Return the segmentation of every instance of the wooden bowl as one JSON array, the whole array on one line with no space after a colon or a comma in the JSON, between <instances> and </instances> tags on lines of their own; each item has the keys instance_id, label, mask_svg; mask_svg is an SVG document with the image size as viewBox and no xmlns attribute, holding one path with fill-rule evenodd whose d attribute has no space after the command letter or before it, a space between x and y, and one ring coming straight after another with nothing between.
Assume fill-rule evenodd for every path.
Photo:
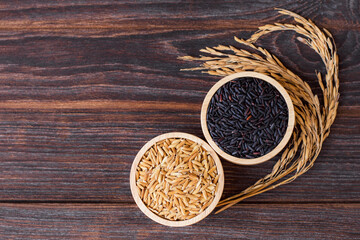
<instances>
[{"instance_id":1,"label":"wooden bowl","mask_svg":"<svg viewBox=\"0 0 360 240\"><path fill-rule=\"evenodd\" d=\"M277 81L270 77L260 73L254 72L246 71L244 72L236 73L225 77L216 83L209 91L204 99L201 111L201 125L203 133L207 141L214 150L224 159L239 165L253 165L257 164L262 163L272 158L280 152L285 146L288 142L292 134L294 128L295 120L295 116L293 104L291 98L287 92ZM248 159L235 157L225 152L219 148L212 138L209 132L207 124L207 113L209 104L213 96L217 91L221 87L228 82L235 79L244 77L251 77L263 80L269 83L277 89L283 97L287 105L288 111L288 125L282 140L280 142L273 150L266 154L260 157Z\"/></svg>"},{"instance_id":2,"label":"wooden bowl","mask_svg":"<svg viewBox=\"0 0 360 240\"><path fill-rule=\"evenodd\" d=\"M199 138L193 135L185 133L177 132L173 132L169 133L163 134L152 139L143 146L138 153L135 158L132 165L130 175L130 186L133 197L137 205L144 214L153 220L159 223L167 226L178 227L187 226L198 222L203 219L212 212L218 203L221 197L223 191L224 185L224 174L221 162L217 154L206 142ZM156 143L167 138L183 138L188 139L201 145L205 150L209 152L213 159L217 167L217 171L219 175L217 192L215 192L215 196L212 203L202 212L198 215L190 219L181 221L174 221L163 218L157 215L150 210L146 206L141 199L138 193L136 183L136 169L141 159L148 149Z\"/></svg>"}]
</instances>

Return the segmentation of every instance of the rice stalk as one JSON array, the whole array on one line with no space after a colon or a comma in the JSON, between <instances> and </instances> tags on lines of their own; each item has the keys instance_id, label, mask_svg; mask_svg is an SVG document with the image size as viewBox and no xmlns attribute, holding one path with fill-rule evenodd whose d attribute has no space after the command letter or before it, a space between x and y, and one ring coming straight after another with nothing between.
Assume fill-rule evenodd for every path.
<instances>
[{"instance_id":1,"label":"rice stalk","mask_svg":"<svg viewBox=\"0 0 360 240\"><path fill-rule=\"evenodd\" d=\"M324 141L329 135L331 126L335 119L339 102L339 88L338 67L339 61L333 37L327 29L321 29L312 22L293 12L282 9L277 9L279 13L293 17L297 24L291 24L277 23L264 25L247 40L235 37L235 41L254 50L254 53L232 46L219 45L215 47L209 47L199 50L208 56L193 57L189 56L180 57L180 59L192 61L203 61L199 67L181 70L202 70L211 75L224 76L243 71L256 71L270 76L279 82L288 92L293 102L295 110L295 126L293 134L288 144L280 158L275 164L271 172L238 194L223 200L219 202L218 207L222 207L216 212L218 213L245 199L265 192L291 182L306 172L312 167L320 152ZM255 42L260 38L275 31L293 31L300 35L297 40L313 49L321 58L327 72L323 75L316 71L317 79L323 93L323 107L318 98L307 83L294 73L285 67L283 63L274 55L263 48L256 46Z\"/></svg>"}]
</instances>

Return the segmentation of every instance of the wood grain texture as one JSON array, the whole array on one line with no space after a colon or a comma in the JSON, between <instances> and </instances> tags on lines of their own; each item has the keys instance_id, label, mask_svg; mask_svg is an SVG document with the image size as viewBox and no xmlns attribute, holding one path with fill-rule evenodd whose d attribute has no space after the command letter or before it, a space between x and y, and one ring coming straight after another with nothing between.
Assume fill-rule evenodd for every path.
<instances>
[{"instance_id":1,"label":"wood grain texture","mask_svg":"<svg viewBox=\"0 0 360 240\"><path fill-rule=\"evenodd\" d=\"M128 180L131 164L138 150L149 140L159 134L175 131L187 132L202 137L200 122L200 108L206 93L219 78L196 72L180 72L180 68L195 67L195 63L184 62L176 58L183 55L198 55L200 48L221 44L235 44L233 36L246 38L262 24L291 19L278 16L272 8L279 7L289 9L315 21L321 27L326 27L334 35L340 58L340 104L337 118L314 168L290 184L247 200L241 205L185 230L185 236L191 237L198 230L200 239L214 234L219 238L259 238L263 236L297 238L328 238L332 234L340 239L351 238L359 227L360 179L360 60L360 6L358 1L305 1L301 0L257 1L192 1L188 3L173 0L163 1L134 1L91 0L37 1L0 1L0 203L0 232L8 238L57 238L94 238L127 236L141 238L169 236L166 231L179 239L182 230L164 228L143 217L133 203ZM277 33L260 40L259 44L278 56L290 69L309 82L315 92L320 93L314 73L315 69L324 70L320 59L308 48L297 41L292 33ZM224 162L225 179L224 198L237 193L271 171L273 160L257 166L246 167ZM13 203L55 202L67 204L6 204Z\"/></svg>"},{"instance_id":2,"label":"wood grain texture","mask_svg":"<svg viewBox=\"0 0 360 240\"><path fill-rule=\"evenodd\" d=\"M69 205L49 204L0 204L0 234L7 239L114 239L227 239L349 239L356 239L359 235L360 223L358 217L360 213L360 204L306 204L302 205L284 204L244 204L234 207L232 211L223 212L217 215L212 214L203 221L191 226L180 228L173 228L154 223L143 215L134 205L118 204L73 204Z\"/></svg>"},{"instance_id":3,"label":"wood grain texture","mask_svg":"<svg viewBox=\"0 0 360 240\"><path fill-rule=\"evenodd\" d=\"M258 25L276 18L272 2L263 5L260 11L247 2L248 10L236 7L239 3L216 4L196 4L194 12L187 12L189 6L170 2L162 4L92 3L65 1L60 4L20 5L11 7L5 4L0 25L9 26L4 21L40 21L69 22L61 29L70 30L73 35L69 37L50 28L41 30L41 35L34 35L32 28L3 30L0 42L0 149L1 153L0 200L9 201L93 201L126 202L132 201L129 189L128 176L133 158L144 143L159 134L174 131L186 132L201 136L200 119L201 104L206 93L219 78L196 72L179 72L180 68L194 66L194 64L177 60L178 55L197 54L199 48L225 42L234 44L233 35L246 37L254 30L242 27L246 23ZM359 31L355 29L342 29L326 24L333 15L347 16L337 20L347 27L350 23L351 9L340 3L337 9L328 10L330 3L320 3L317 11L302 9L305 4L298 2L298 8L286 1L277 4L299 12L316 20L319 25L328 27L335 35L341 60L341 96L339 114L319 159L312 170L293 184L265 194L250 201L354 201L360 199L359 171L360 117L359 44ZM321 67L320 59L310 50L295 40L295 35L278 33L260 42L281 58L284 63L316 87L314 69ZM245 188L270 171L273 162L255 167L239 167L224 163L226 181L225 196L229 196ZM162 21L171 18L176 8L178 12L177 17L183 21L184 30L170 30L166 33L159 33L149 28L146 33L132 34L133 29L121 21L132 18L134 28L144 25L144 18ZM123 36L101 34L95 37L86 29L69 28L83 19L108 26L101 21L115 21L117 27L108 27L108 32L119 33L119 27L127 28ZM242 19L243 25L233 25L233 31L225 28L193 30L193 25L199 19L215 20L220 24L236 18ZM229 15L219 16L220 11L230 11ZM153 13L162 11L164 16ZM89 19L96 13L97 19ZM195 10L197 17L192 17ZM95 26L91 29L101 29Z\"/></svg>"},{"instance_id":4,"label":"wood grain texture","mask_svg":"<svg viewBox=\"0 0 360 240\"><path fill-rule=\"evenodd\" d=\"M131 164L138 150L151 138L161 133L175 131L192 132L201 137L199 114L200 110L193 112L187 107L178 106L176 110L164 109L161 104L152 103L145 114L143 111L130 113L105 110L91 113L78 110L51 113L45 112L34 112L0 113L2 124L0 128L2 135L0 148L1 184L0 195L2 200L35 201L94 201L127 202L132 201L128 179ZM251 199L248 201L326 201L354 201L359 199L359 146L357 130L359 124L352 108L341 107L340 112L329 139L325 143L324 148L313 169L291 184ZM226 179L224 196L228 196L237 192L249 185L270 170L274 161L251 167L238 166L223 161ZM350 117L340 117L345 115Z\"/></svg>"}]
</instances>

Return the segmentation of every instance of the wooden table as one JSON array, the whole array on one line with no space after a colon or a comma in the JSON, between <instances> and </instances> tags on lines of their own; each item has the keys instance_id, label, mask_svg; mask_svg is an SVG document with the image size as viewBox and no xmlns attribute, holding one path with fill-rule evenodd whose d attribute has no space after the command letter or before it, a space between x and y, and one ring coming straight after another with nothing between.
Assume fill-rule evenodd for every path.
<instances>
[{"instance_id":1,"label":"wooden table","mask_svg":"<svg viewBox=\"0 0 360 240\"><path fill-rule=\"evenodd\" d=\"M245 238L250 239L343 239L360 238L360 3L356 1L249 1L235 2L209 1L209 3L169 1L116 2L111 0L83 0L37 1L0 1L0 222L0 239L104 239L108 238L141 239L178 239L182 238L203 239ZM184 228L170 228L155 223L143 215L134 203L129 188L129 170L137 151L151 138L165 132L182 131L202 137L200 125L200 107L205 94L219 78L196 72L180 72L180 68L195 67L196 63L177 60L178 56L199 54L199 48L221 44L235 44L233 36L248 37L258 26L276 21L291 21L290 18L278 16L273 7L289 9L315 21L320 26L329 29L334 35L340 58L340 88L341 96L337 119L319 157L311 170L290 184L249 199L217 215L213 214L200 223ZM314 73L315 69L325 70L319 57L308 48L297 41L293 33L276 33L259 42L275 54L292 70L308 81L315 91L319 92ZM223 161L226 179L224 197L236 194L270 171L275 160L256 166L239 166Z\"/></svg>"}]
</instances>

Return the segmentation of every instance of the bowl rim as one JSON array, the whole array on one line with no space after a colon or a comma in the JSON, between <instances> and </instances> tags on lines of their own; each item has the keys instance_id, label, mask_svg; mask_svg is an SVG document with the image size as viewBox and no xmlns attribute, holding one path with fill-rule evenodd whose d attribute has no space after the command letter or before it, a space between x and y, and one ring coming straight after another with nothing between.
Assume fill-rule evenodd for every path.
<instances>
[{"instance_id":1,"label":"bowl rim","mask_svg":"<svg viewBox=\"0 0 360 240\"><path fill-rule=\"evenodd\" d=\"M294 129L295 121L295 115L293 103L288 93L282 85L274 79L268 76L261 73L250 71L245 71L226 76L217 82L208 92L204 99L201 110L201 127L206 140L210 145L220 156L226 160L239 165L253 165L262 163L269 160L279 153L283 149L290 139ZM228 82L238 78L245 78L250 77L257 78L263 80L267 82L273 86L278 90L285 100L286 104L288 108L288 123L287 128L285 134L283 138L280 142L273 150L266 154L260 157L251 159L241 158L235 157L221 150L218 146L213 140L209 132L207 125L207 112L209 104L213 96L219 88Z\"/></svg>"},{"instance_id":2,"label":"bowl rim","mask_svg":"<svg viewBox=\"0 0 360 240\"><path fill-rule=\"evenodd\" d=\"M200 221L210 214L215 208L219 201L222 195L224 187L224 174L222 165L220 159L214 150L210 146L210 145L203 140L198 137L191 134L179 132L172 132L168 133L162 134L152 139L145 144L140 150L137 154L132 164L130 174L130 186L132 195L137 205L144 214L151 219L159 223L167 226L178 227L187 226L196 223ZM183 138L188 139L200 144L203 148L211 154L217 167L218 173L220 175L218 181L218 188L216 192L215 191L215 196L211 204L201 213L195 217L187 220L180 221L176 221L168 220L157 215L150 210L146 206L141 199L138 193L136 183L136 169L140 161L147 150L156 143L167 138Z\"/></svg>"}]
</instances>

